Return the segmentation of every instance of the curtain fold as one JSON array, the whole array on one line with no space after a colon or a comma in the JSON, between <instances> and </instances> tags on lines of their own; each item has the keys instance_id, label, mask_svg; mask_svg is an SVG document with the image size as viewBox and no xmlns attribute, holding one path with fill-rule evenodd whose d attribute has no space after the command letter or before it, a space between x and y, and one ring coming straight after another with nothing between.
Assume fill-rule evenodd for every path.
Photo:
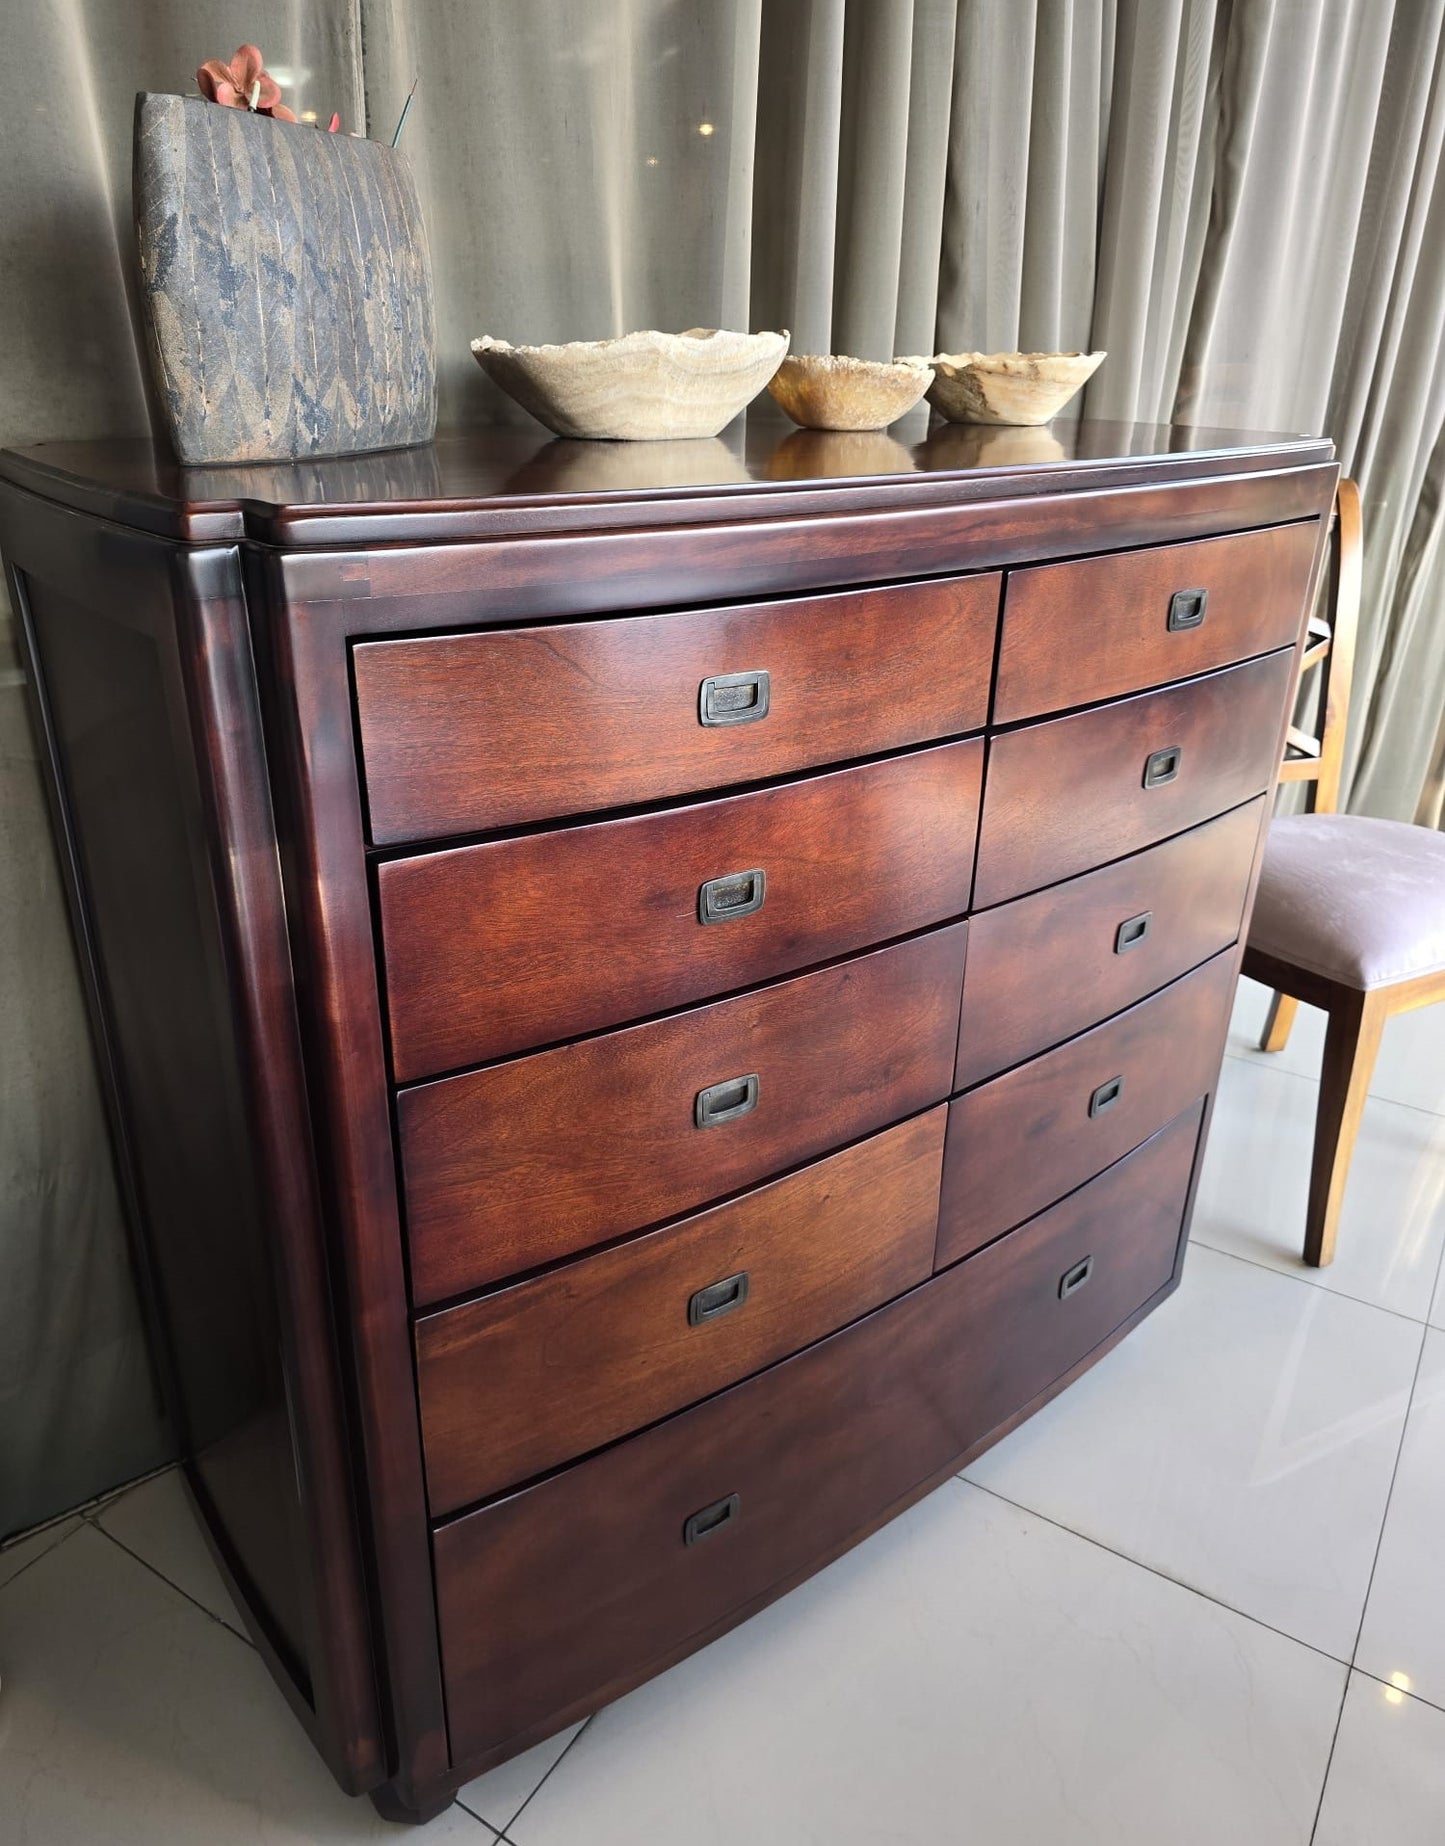
<instances>
[{"instance_id":1,"label":"curtain fold","mask_svg":"<svg viewBox=\"0 0 1445 1846\"><path fill-rule=\"evenodd\" d=\"M1366 586L1351 736L1349 803L1364 812L1445 821L1445 79L1445 0L489 0L253 0L243 18L296 106L388 140L414 77L421 81L405 134L429 221L437 294L442 422L449 427L520 416L473 364L467 342L484 331L522 342L594 338L648 325L788 326L795 350L879 356L972 348L1103 347L1110 355L1083 398L1094 416L1330 433L1365 492ZM169 1452L150 1394L64 920L14 665L0 644L0 929L0 1103L0 1533L42 1516ZM6 158L0 165L0 442L140 432L147 414L128 291L130 120L136 89L188 89L200 61L233 50L239 14L215 0L53 0L49 8L12 9L0 82Z\"/></svg>"}]
</instances>

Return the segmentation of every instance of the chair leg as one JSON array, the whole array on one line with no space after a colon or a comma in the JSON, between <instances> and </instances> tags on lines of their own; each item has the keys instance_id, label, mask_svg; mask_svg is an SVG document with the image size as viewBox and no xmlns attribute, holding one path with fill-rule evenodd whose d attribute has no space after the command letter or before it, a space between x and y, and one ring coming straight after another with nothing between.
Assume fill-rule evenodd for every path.
<instances>
[{"instance_id":1,"label":"chair leg","mask_svg":"<svg viewBox=\"0 0 1445 1846\"><path fill-rule=\"evenodd\" d=\"M1388 1009L1384 995L1340 990L1328 1013L1306 1221L1304 1260L1312 1266L1325 1267L1333 1260L1338 1222L1347 1184L1350 1163Z\"/></svg>"},{"instance_id":2,"label":"chair leg","mask_svg":"<svg viewBox=\"0 0 1445 1846\"><path fill-rule=\"evenodd\" d=\"M1297 1013L1299 1001L1295 998L1277 989L1273 996L1259 1045L1260 1051L1274 1053L1282 1051L1286 1045Z\"/></svg>"}]
</instances>

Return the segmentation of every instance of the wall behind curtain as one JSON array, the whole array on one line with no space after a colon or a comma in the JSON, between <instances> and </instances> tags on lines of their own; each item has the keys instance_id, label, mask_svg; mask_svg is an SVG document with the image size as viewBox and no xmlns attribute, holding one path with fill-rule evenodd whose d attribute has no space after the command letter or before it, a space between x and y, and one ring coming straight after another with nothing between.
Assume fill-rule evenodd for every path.
<instances>
[{"instance_id":1,"label":"wall behind curtain","mask_svg":"<svg viewBox=\"0 0 1445 1846\"><path fill-rule=\"evenodd\" d=\"M143 431L146 412L128 305L130 116L135 89L189 89L198 62L256 38L294 103L388 138L413 76L422 81L406 134L430 221L439 310L442 421L451 426L512 416L466 351L478 332L528 340L596 337L640 325L788 325L797 349L885 355L964 347L1106 346L1111 356L1085 398L1093 415L1330 432L1365 487L1368 585L1353 731L1353 805L1439 825L1445 790L1445 646L1438 640L1445 516L1444 0L475 0L55 0L46 8L11 8L0 80L0 264L0 442ZM33 1521L167 1457L172 1445L151 1390L90 1055L13 654L0 645L0 1534Z\"/></svg>"}]
</instances>

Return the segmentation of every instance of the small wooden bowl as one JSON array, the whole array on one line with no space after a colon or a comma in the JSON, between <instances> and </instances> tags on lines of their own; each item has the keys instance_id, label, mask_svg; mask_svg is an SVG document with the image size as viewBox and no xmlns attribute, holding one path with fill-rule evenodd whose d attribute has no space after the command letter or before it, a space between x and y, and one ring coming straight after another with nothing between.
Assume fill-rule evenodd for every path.
<instances>
[{"instance_id":1,"label":"small wooden bowl","mask_svg":"<svg viewBox=\"0 0 1445 1846\"><path fill-rule=\"evenodd\" d=\"M1082 387L1106 357L1105 352L1073 353L960 353L935 355L930 362L936 375L928 394L930 402L950 421L960 423L1023 426L1047 424Z\"/></svg>"},{"instance_id":2,"label":"small wooden bowl","mask_svg":"<svg viewBox=\"0 0 1445 1846\"><path fill-rule=\"evenodd\" d=\"M806 429L855 432L880 430L918 405L934 376L926 362L907 360L874 362L841 355L793 355L784 359L768 385L769 393L795 423Z\"/></svg>"}]
</instances>

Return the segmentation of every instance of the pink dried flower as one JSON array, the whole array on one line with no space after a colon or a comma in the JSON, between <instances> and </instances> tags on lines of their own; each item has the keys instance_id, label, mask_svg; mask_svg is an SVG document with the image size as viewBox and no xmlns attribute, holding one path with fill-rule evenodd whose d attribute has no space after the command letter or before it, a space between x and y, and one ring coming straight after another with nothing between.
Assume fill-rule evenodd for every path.
<instances>
[{"instance_id":1,"label":"pink dried flower","mask_svg":"<svg viewBox=\"0 0 1445 1846\"><path fill-rule=\"evenodd\" d=\"M207 61L196 72L197 81L204 97L223 106L243 108L281 120L294 122L296 118L292 111L280 103L281 89L275 79L265 70L263 56L257 46L246 44L237 49L229 63L217 59Z\"/></svg>"}]
</instances>

